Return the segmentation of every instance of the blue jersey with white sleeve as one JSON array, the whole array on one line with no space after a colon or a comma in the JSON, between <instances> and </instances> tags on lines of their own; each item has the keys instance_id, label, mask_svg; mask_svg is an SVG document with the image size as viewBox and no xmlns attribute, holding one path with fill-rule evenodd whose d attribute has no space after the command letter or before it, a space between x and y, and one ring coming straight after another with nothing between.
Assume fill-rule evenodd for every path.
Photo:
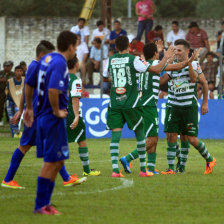
<instances>
[{"instance_id":1,"label":"blue jersey with white sleeve","mask_svg":"<svg viewBox=\"0 0 224 224\"><path fill-rule=\"evenodd\" d=\"M59 109L66 109L68 102L68 82L69 84L68 76L68 72L66 60L61 54L54 52L46 55L40 60L35 70L31 73L29 77L27 77L26 83L32 87L37 89L38 98L37 107L37 116L47 115L48 114L52 114L53 112L52 108L49 101L48 92L49 89L55 89L59 90Z\"/></svg>"}]
</instances>

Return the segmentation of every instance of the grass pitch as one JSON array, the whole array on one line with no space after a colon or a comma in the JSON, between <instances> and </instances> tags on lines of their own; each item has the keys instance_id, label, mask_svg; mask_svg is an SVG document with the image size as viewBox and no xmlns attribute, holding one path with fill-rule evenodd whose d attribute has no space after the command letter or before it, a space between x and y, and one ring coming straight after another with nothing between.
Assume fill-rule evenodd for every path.
<instances>
[{"instance_id":1,"label":"grass pitch","mask_svg":"<svg viewBox=\"0 0 224 224\"><path fill-rule=\"evenodd\" d=\"M49 223L72 224L70 223L83 224L144 224L148 223L159 224L186 224L224 223L224 183L223 174L224 154L223 150L224 146L224 140L205 140L206 145L210 153L216 158L217 162L212 175L204 176L205 161L193 147L191 147L187 165L186 173L173 175L158 175L148 178L142 178L138 177L139 169L139 161L137 160L132 163L132 174L129 175L125 174L126 178L122 179L111 178L111 165L109 149L109 139L102 139L98 140L88 140L90 162L91 168L96 168L102 171L102 175L98 177L89 177L87 181L81 185L70 188L63 187L61 176L57 177L56 185L52 199L52 203L57 205L58 210L64 214L57 217L51 216L32 215L36 189L36 180L43 161L35 158L35 148L32 148L30 152L24 158L15 178L19 184L27 188L24 190L16 190L0 188L0 223L8 224ZM3 180L9 165L12 153L19 144L19 140L1 137L0 142L0 179ZM77 144L70 144L70 158L66 163L67 170L72 174L76 173L81 176L82 172L81 162L78 156ZM167 169L166 150L166 144L165 140L159 140L157 151L157 164L156 168L161 171ZM120 146L120 156L124 156L135 148L136 142L133 140L121 139Z\"/></svg>"}]
</instances>

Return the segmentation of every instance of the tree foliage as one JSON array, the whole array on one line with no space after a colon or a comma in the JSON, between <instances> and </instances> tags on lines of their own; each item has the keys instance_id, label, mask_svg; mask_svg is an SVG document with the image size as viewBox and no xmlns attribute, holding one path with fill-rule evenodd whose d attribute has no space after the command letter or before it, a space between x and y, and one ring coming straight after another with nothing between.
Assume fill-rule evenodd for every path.
<instances>
[{"instance_id":1,"label":"tree foliage","mask_svg":"<svg viewBox=\"0 0 224 224\"><path fill-rule=\"evenodd\" d=\"M65 0L67 1L59 0L43 0L39 1L35 0L0 0L0 16L14 16L18 17L25 16L70 16L77 17L80 13L85 1L83 0ZM156 16L165 18L172 17L184 18L189 17L214 18L224 18L224 0L158 0L154 0L157 9ZM127 17L128 0L112 0L112 14L114 18L123 17ZM100 0L97 1L95 8L93 12L93 17L99 18L101 13L100 6ZM135 17L135 5L138 0L132 0L132 16Z\"/></svg>"}]
</instances>

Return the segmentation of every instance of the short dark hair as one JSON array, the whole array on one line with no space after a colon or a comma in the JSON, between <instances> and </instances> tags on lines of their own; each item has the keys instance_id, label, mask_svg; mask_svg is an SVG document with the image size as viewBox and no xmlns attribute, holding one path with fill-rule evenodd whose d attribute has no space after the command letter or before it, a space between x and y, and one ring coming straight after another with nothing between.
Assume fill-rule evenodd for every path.
<instances>
[{"instance_id":1,"label":"short dark hair","mask_svg":"<svg viewBox=\"0 0 224 224\"><path fill-rule=\"evenodd\" d=\"M104 25L104 22L101 20L100 20L96 22L96 25L97 27L101 25Z\"/></svg>"},{"instance_id":2,"label":"short dark hair","mask_svg":"<svg viewBox=\"0 0 224 224\"><path fill-rule=\"evenodd\" d=\"M114 23L118 23L120 24L122 23L118 20L115 20Z\"/></svg>"},{"instance_id":3,"label":"short dark hair","mask_svg":"<svg viewBox=\"0 0 224 224\"><path fill-rule=\"evenodd\" d=\"M161 25L157 25L154 30L157 31L159 31L163 29Z\"/></svg>"},{"instance_id":4,"label":"short dark hair","mask_svg":"<svg viewBox=\"0 0 224 224\"><path fill-rule=\"evenodd\" d=\"M73 69L78 62L78 59L76 55L75 55L73 59L67 61L68 70L69 69Z\"/></svg>"},{"instance_id":5,"label":"short dark hair","mask_svg":"<svg viewBox=\"0 0 224 224\"><path fill-rule=\"evenodd\" d=\"M95 37L97 38L94 38L94 41L99 44L103 43L102 42L102 41L99 37Z\"/></svg>"},{"instance_id":6,"label":"short dark hair","mask_svg":"<svg viewBox=\"0 0 224 224\"><path fill-rule=\"evenodd\" d=\"M77 41L77 37L76 34L73 33L69 31L62 31L59 35L57 39L57 47L59 51L63 52L67 51L70 45L71 45L75 46Z\"/></svg>"},{"instance_id":7,"label":"short dark hair","mask_svg":"<svg viewBox=\"0 0 224 224\"><path fill-rule=\"evenodd\" d=\"M213 57L214 57L214 53L210 51L210 53L209 51L206 55L206 57L209 55Z\"/></svg>"},{"instance_id":8,"label":"short dark hair","mask_svg":"<svg viewBox=\"0 0 224 224\"><path fill-rule=\"evenodd\" d=\"M21 61L19 65L22 66L26 66L26 62L25 61Z\"/></svg>"},{"instance_id":9,"label":"short dark hair","mask_svg":"<svg viewBox=\"0 0 224 224\"><path fill-rule=\"evenodd\" d=\"M179 45L183 45L186 49L190 49L190 45L186 40L182 39L179 39L175 41L174 44L175 46Z\"/></svg>"},{"instance_id":10,"label":"short dark hair","mask_svg":"<svg viewBox=\"0 0 224 224\"><path fill-rule=\"evenodd\" d=\"M215 85L215 82L213 81L208 81L208 85L211 84Z\"/></svg>"},{"instance_id":11,"label":"short dark hair","mask_svg":"<svg viewBox=\"0 0 224 224\"><path fill-rule=\"evenodd\" d=\"M15 71L19 69L23 70L23 69L21 65L17 65L15 68Z\"/></svg>"},{"instance_id":12,"label":"short dark hair","mask_svg":"<svg viewBox=\"0 0 224 224\"><path fill-rule=\"evenodd\" d=\"M83 21L85 24L86 20L86 19L81 17L78 19L78 22Z\"/></svg>"},{"instance_id":13,"label":"short dark hair","mask_svg":"<svg viewBox=\"0 0 224 224\"><path fill-rule=\"evenodd\" d=\"M46 40L41 40L39 44L37 45L36 50L36 56L38 57L40 54L41 53L47 54L48 53L51 51L55 50L55 46L50 42Z\"/></svg>"},{"instance_id":14,"label":"short dark hair","mask_svg":"<svg viewBox=\"0 0 224 224\"><path fill-rule=\"evenodd\" d=\"M115 41L115 45L118 51L122 51L127 49L129 45L129 41L128 37L124 36L120 36L116 38Z\"/></svg>"},{"instance_id":15,"label":"short dark hair","mask_svg":"<svg viewBox=\"0 0 224 224\"><path fill-rule=\"evenodd\" d=\"M172 21L172 24L176 24L175 25L179 26L179 22L177 21Z\"/></svg>"},{"instance_id":16,"label":"short dark hair","mask_svg":"<svg viewBox=\"0 0 224 224\"><path fill-rule=\"evenodd\" d=\"M195 27L199 28L198 24L196 23L198 22L192 21L188 27L189 28L191 28Z\"/></svg>"},{"instance_id":17,"label":"short dark hair","mask_svg":"<svg viewBox=\"0 0 224 224\"><path fill-rule=\"evenodd\" d=\"M143 52L146 60L150 60L149 59L153 58L153 57L156 52L158 52L157 45L154 43L147 43L143 48Z\"/></svg>"}]
</instances>

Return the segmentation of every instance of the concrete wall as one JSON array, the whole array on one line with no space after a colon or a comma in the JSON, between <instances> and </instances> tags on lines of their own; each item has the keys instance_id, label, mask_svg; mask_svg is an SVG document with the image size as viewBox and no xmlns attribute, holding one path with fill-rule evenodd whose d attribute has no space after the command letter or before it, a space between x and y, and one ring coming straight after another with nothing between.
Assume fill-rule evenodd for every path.
<instances>
[{"instance_id":1,"label":"concrete wall","mask_svg":"<svg viewBox=\"0 0 224 224\"><path fill-rule=\"evenodd\" d=\"M45 39L50 41L55 44L57 35L63 30L70 29L74 25L76 25L77 18L70 18L66 17L60 18L42 18L26 17L22 18L8 17L0 17L0 61L1 65L6 60L13 60L15 65L16 65L23 60L29 64L34 57L35 59L35 48L40 40ZM208 32L210 42L213 44L212 49L215 50L216 46L214 42L216 38L216 34L218 30L220 30L221 25L220 24L221 20L211 20L197 20L200 27L204 29ZM121 18L123 28L127 30L127 32L136 35L137 29L137 22L136 18L131 19ZM165 19L156 19L153 25L162 25L164 29L165 37L170 28L170 26L172 19L167 20ZM180 19L179 21L181 29L187 30L189 22L196 19ZM89 24L90 30L95 29L95 24L98 19L92 19Z\"/></svg>"}]
</instances>

